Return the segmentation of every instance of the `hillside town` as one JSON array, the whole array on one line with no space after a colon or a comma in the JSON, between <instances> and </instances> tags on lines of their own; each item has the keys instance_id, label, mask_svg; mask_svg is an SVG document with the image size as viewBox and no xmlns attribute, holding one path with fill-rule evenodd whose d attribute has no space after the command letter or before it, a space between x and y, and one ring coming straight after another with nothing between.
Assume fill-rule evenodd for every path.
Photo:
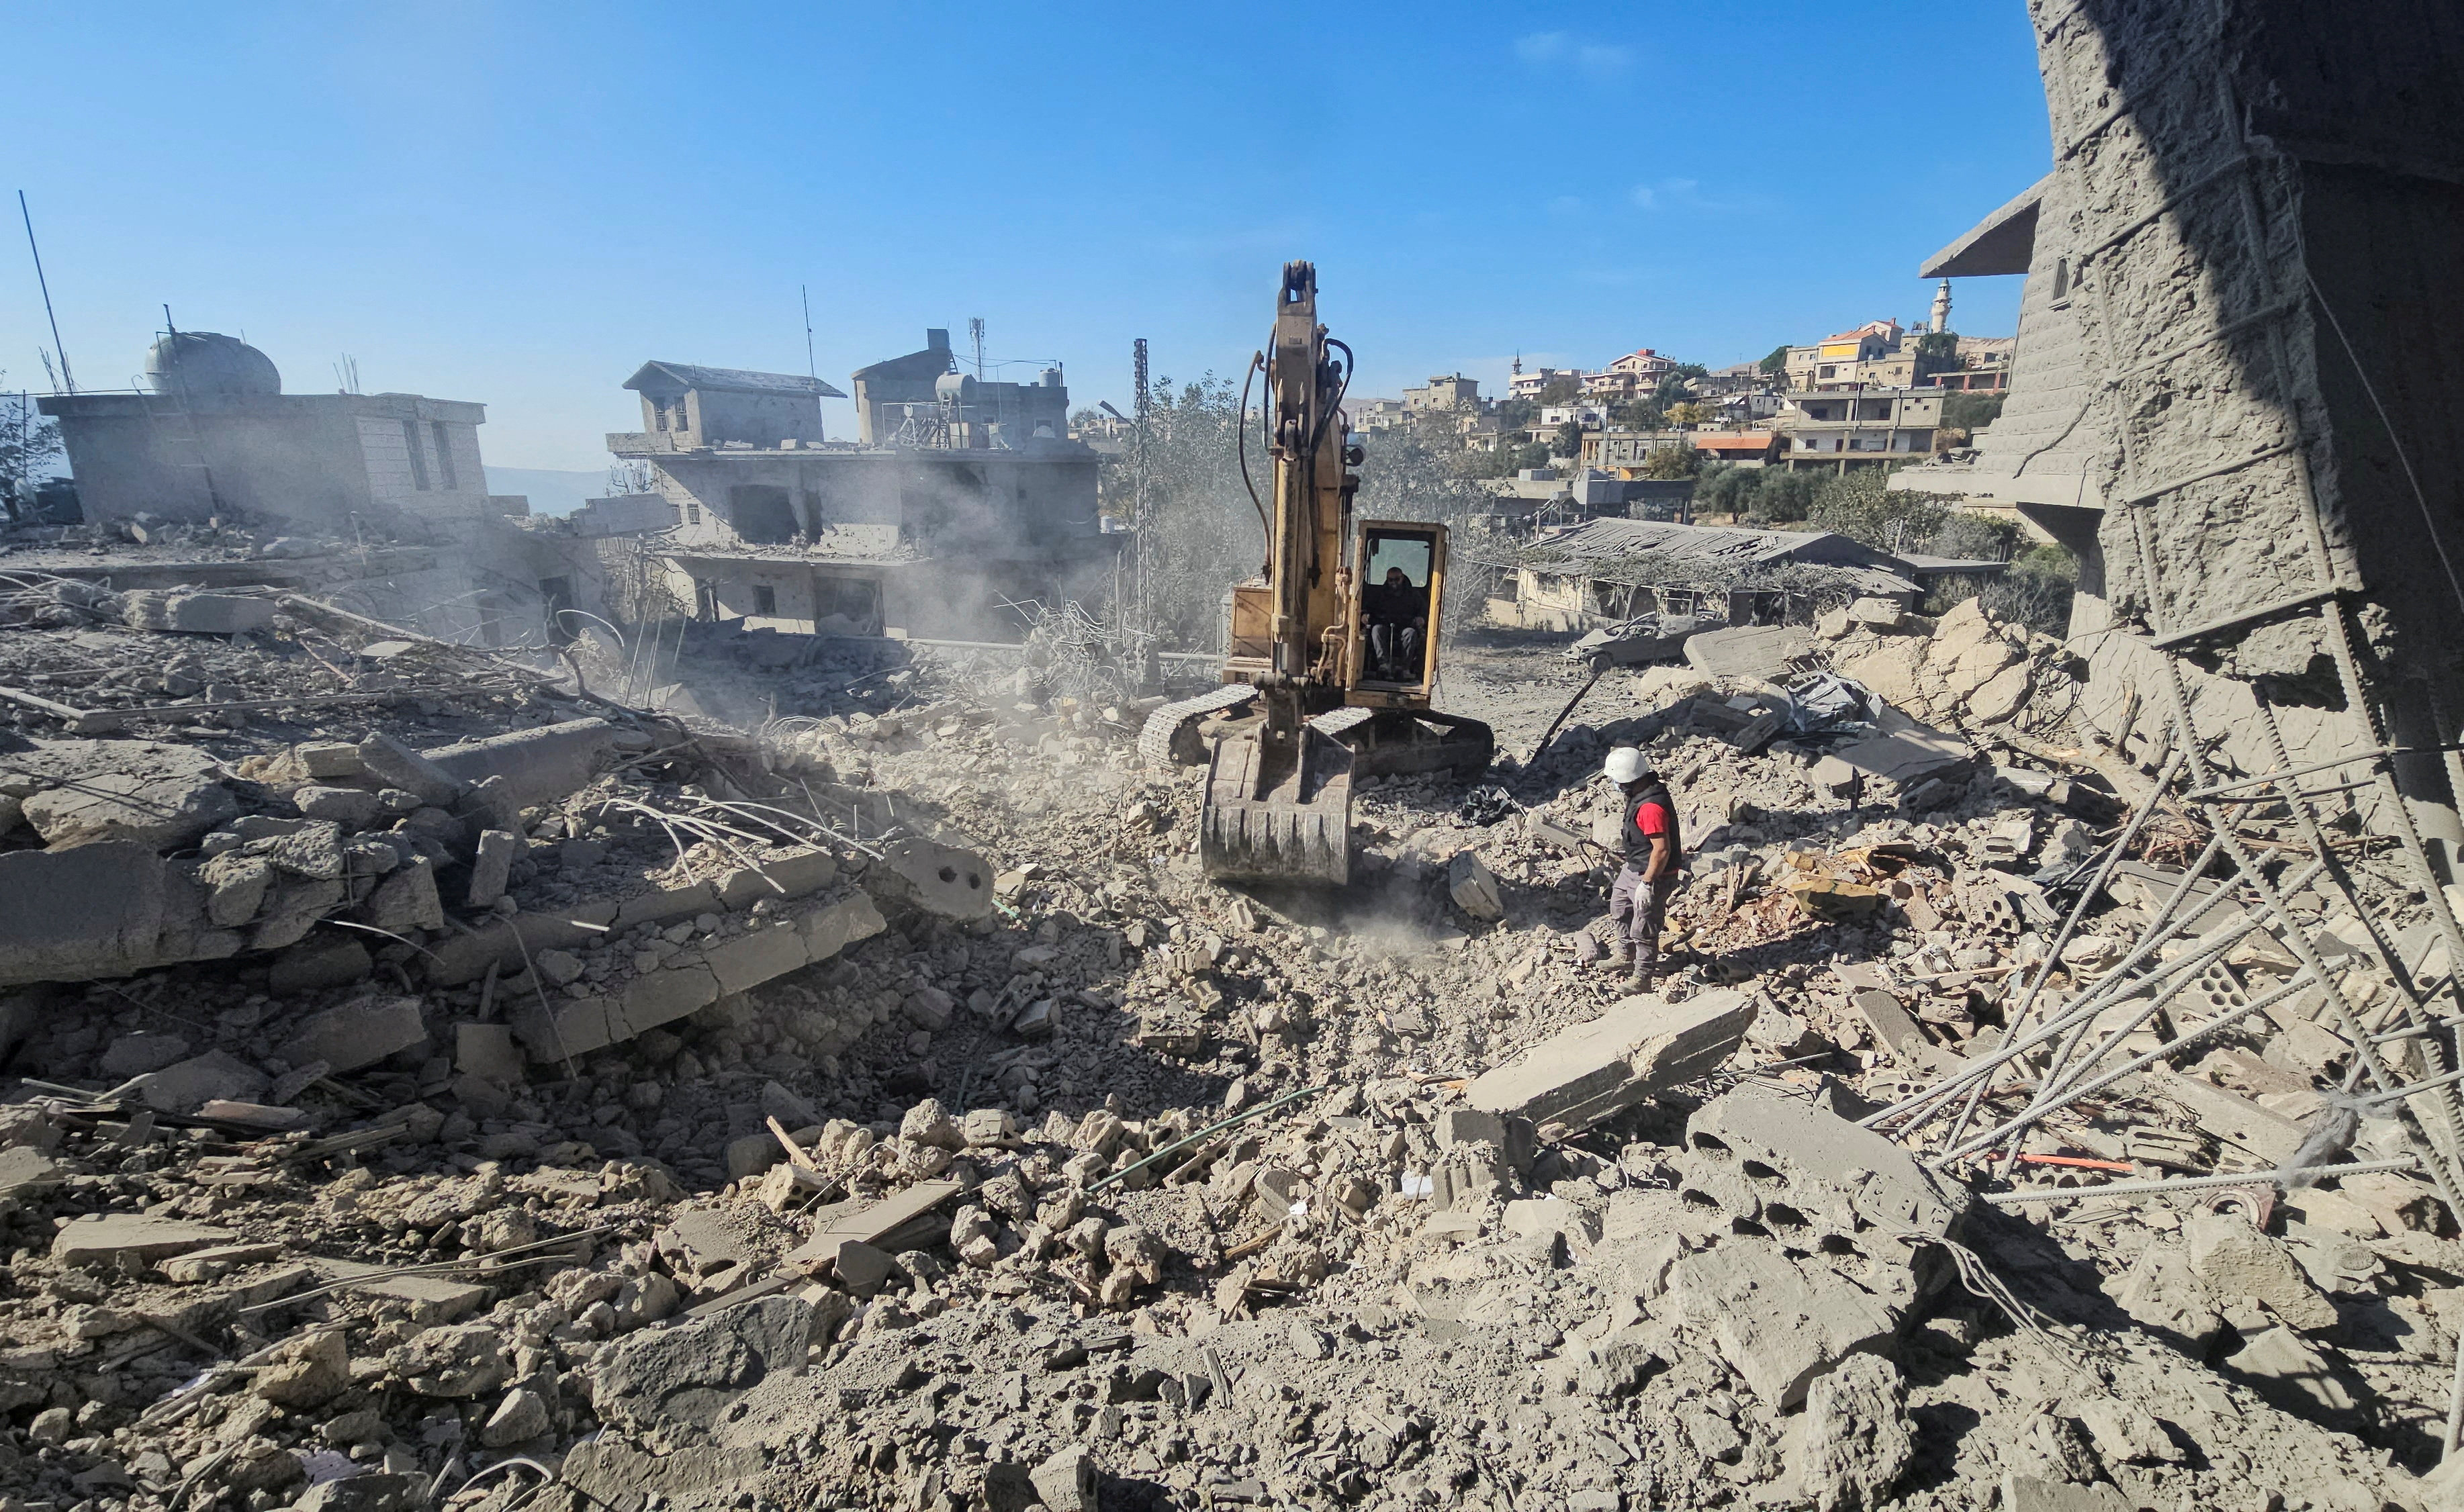
<instances>
[{"instance_id":1,"label":"hillside town","mask_svg":"<svg viewBox=\"0 0 2464 1512\"><path fill-rule=\"evenodd\" d=\"M2455 367L2458 132L2427 84L2464 76L2464 31L2401 6L2219 0L2210 15L2029 0L2054 156L2036 183L1976 185L1971 230L1902 259L1925 315L1766 333L1767 355L1663 352L1641 299L1580 361L1353 392L1351 313L1375 272L1260 259L1255 356L1132 350L1126 408L1043 361L1003 368L941 325L780 373L720 340L664 359L627 337L604 372L605 489L562 513L490 487L489 396L324 389L294 352L164 320L131 381L0 398L0 1512L1197 1512L1210 1508L2464 1512L2464 588L2453 572ZM2016 328L1963 335L1953 302L1992 289Z\"/></svg>"}]
</instances>

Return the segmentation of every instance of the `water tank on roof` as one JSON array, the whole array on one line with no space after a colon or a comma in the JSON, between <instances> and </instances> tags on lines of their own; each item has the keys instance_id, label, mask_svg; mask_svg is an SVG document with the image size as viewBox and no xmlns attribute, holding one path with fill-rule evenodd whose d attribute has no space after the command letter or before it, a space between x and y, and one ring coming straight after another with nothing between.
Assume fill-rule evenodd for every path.
<instances>
[{"instance_id":1,"label":"water tank on roof","mask_svg":"<svg viewBox=\"0 0 2464 1512\"><path fill-rule=\"evenodd\" d=\"M1047 388L1060 388L1064 386L1063 369L1059 366L1055 365L1042 370L1040 377L1041 386Z\"/></svg>"},{"instance_id":2,"label":"water tank on roof","mask_svg":"<svg viewBox=\"0 0 2464 1512\"><path fill-rule=\"evenodd\" d=\"M147 386L156 392L185 397L257 395L280 394L279 370L264 353L235 338L211 332L181 332L157 339L148 353L144 376Z\"/></svg>"},{"instance_id":3,"label":"water tank on roof","mask_svg":"<svg viewBox=\"0 0 2464 1512\"><path fill-rule=\"evenodd\" d=\"M936 380L935 386L936 397L943 405L973 405L978 400L977 382L971 375L953 373L943 375Z\"/></svg>"}]
</instances>

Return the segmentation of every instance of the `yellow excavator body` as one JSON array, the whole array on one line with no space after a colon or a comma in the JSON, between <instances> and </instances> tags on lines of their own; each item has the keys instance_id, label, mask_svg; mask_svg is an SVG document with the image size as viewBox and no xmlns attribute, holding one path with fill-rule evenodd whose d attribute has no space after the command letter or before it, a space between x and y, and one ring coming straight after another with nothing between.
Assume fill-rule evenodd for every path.
<instances>
[{"instance_id":1,"label":"yellow excavator body","mask_svg":"<svg viewBox=\"0 0 2464 1512\"><path fill-rule=\"evenodd\" d=\"M1278 299L1262 417L1271 462L1270 495L1258 500L1266 528L1266 561L1259 578L1230 592L1222 692L1167 707L1151 717L1145 743L1153 756L1184 759L1212 745L1199 844L1203 870L1219 881L1341 886L1349 881L1352 783L1356 774L1486 767L1494 746L1486 725L1434 712L1446 548L1445 527L1428 522L1352 519L1362 452L1353 447L1341 403L1351 373L1350 352L1317 321L1315 271L1307 261L1287 264Z\"/></svg>"}]
</instances>

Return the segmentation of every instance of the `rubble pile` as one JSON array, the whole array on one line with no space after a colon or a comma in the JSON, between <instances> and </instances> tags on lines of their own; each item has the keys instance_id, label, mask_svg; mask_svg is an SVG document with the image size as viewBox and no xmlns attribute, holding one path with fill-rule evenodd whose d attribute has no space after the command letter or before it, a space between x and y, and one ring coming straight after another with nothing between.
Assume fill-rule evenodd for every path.
<instances>
[{"instance_id":1,"label":"rubble pile","mask_svg":"<svg viewBox=\"0 0 2464 1512\"><path fill-rule=\"evenodd\" d=\"M1889 697L1873 657L1905 641L1966 678L1989 639L2049 687L2058 662L1962 614L1794 640L1758 671L1616 671L1584 724L1474 787L1419 777L1361 784L1355 886L1338 896L1234 894L1199 873L1195 774L1141 764L1134 736L1149 707L1063 657L1021 668L696 631L660 670L740 726L590 702L583 683L418 641L365 706L97 732L33 711L0 750L0 1027L12 1081L0 1105L0 1479L55 1508L670 1506L2446 1506L2434 1479L2464 1244L2414 1155L2418 1104L2354 1094L2342 1022L2296 953L2220 881L2108 856L2136 813L2092 768L1969 742L1938 702ZM113 612L48 584L0 641L10 687L77 635L165 644L295 696L319 659L360 670L378 632L281 600L260 628L182 631L153 600ZM1669 918L1676 982L1636 997L1597 963L1616 799L1594 775L1608 745L1642 742L1678 791L1694 868ZM2030 1040L2073 1012L2132 1047L2207 1037L2058 1108L2029 1106L2053 1065ZM2361 921L2297 888L2294 912L2375 1031L2400 1026ZM1517 681L1510 653L1463 653L1477 715L1539 728L1565 691ZM2183 898L2195 925L2146 960L2192 987L2140 1014L2135 940ZM2019 1056L1965 1118L1909 1113L2009 1046ZM2332 1123L2334 1173L2281 1191L2269 1177ZM2222 1185L2106 1198L2093 1187L2213 1173ZM2373 913L2415 929L2419 899L2374 878ZM2012 1119L2010 1141L1948 1153Z\"/></svg>"}]
</instances>

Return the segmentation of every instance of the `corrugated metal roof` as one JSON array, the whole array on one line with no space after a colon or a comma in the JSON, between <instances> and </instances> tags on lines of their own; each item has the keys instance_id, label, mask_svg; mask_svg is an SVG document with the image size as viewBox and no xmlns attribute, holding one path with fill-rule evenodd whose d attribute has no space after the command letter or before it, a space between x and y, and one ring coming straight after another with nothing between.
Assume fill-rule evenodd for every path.
<instances>
[{"instance_id":1,"label":"corrugated metal roof","mask_svg":"<svg viewBox=\"0 0 2464 1512\"><path fill-rule=\"evenodd\" d=\"M845 393L826 383L807 376L715 367L653 360L648 362L621 386L638 391L655 378L663 378L682 388L713 391L802 394L826 398L845 398Z\"/></svg>"}]
</instances>

